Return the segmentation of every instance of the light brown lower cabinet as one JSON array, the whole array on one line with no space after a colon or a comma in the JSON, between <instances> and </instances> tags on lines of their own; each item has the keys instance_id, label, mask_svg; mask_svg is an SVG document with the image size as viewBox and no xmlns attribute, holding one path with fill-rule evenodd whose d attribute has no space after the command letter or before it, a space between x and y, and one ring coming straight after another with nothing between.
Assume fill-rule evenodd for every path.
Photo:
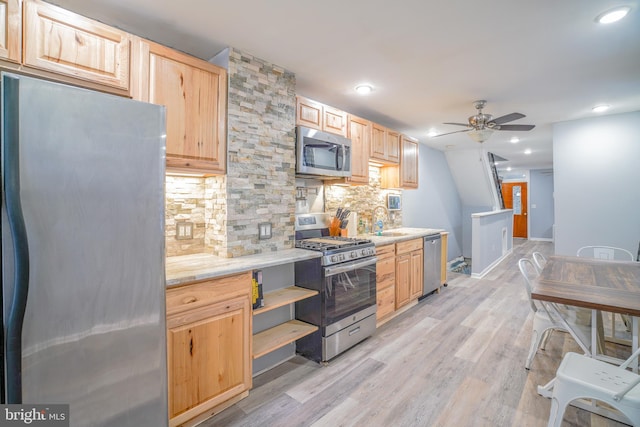
<instances>
[{"instance_id":1,"label":"light brown lower cabinet","mask_svg":"<svg viewBox=\"0 0 640 427\"><path fill-rule=\"evenodd\" d=\"M395 311L395 274L396 269L395 250L395 244L381 246L376 248L376 255L378 259L376 266L376 286L377 306L376 319L379 321Z\"/></svg>"},{"instance_id":2,"label":"light brown lower cabinet","mask_svg":"<svg viewBox=\"0 0 640 427\"><path fill-rule=\"evenodd\" d=\"M447 265L448 259L447 261L448 251L448 232L442 232L441 235L441 285L445 285L447 280Z\"/></svg>"},{"instance_id":3,"label":"light brown lower cabinet","mask_svg":"<svg viewBox=\"0 0 640 427\"><path fill-rule=\"evenodd\" d=\"M420 238L396 243L396 290L395 294L396 298L395 305L396 310L421 296L423 284L422 282L423 272L423 239Z\"/></svg>"},{"instance_id":4,"label":"light brown lower cabinet","mask_svg":"<svg viewBox=\"0 0 640 427\"><path fill-rule=\"evenodd\" d=\"M195 418L211 416L220 406L245 398L252 385L252 348L251 272L192 284L167 290L167 352L170 426L177 426Z\"/></svg>"}]
</instances>

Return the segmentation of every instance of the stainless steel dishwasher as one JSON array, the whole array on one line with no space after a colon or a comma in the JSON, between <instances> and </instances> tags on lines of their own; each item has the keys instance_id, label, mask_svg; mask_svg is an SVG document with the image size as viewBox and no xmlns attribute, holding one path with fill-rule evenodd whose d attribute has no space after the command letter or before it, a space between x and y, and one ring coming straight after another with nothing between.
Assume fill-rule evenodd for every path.
<instances>
[{"instance_id":1,"label":"stainless steel dishwasher","mask_svg":"<svg viewBox=\"0 0 640 427\"><path fill-rule=\"evenodd\" d=\"M423 247L424 265L423 274L424 278L423 283L423 293L420 300L440 287L441 275L441 235L439 234L428 235L424 237Z\"/></svg>"}]
</instances>

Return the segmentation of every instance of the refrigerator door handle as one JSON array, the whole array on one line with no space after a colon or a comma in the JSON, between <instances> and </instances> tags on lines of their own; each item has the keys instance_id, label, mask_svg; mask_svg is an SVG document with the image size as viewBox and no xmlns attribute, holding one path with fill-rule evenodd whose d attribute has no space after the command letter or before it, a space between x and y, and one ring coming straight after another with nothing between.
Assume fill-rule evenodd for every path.
<instances>
[{"instance_id":1,"label":"refrigerator door handle","mask_svg":"<svg viewBox=\"0 0 640 427\"><path fill-rule=\"evenodd\" d=\"M3 104L4 138L3 149L5 185L4 190L7 216L13 243L15 276L13 294L6 326L5 350L6 354L6 404L22 404L22 330L27 301L29 282L29 251L26 231L20 198L19 134L18 92L19 88L19 80L5 75L3 81ZM6 108L12 104L14 108Z\"/></svg>"}]
</instances>

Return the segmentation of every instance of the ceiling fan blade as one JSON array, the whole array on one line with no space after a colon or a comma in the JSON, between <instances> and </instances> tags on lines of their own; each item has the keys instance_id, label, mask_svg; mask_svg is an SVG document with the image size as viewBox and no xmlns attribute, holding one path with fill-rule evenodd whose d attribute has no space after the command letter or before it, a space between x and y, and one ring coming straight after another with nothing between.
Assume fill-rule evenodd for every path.
<instances>
[{"instance_id":1,"label":"ceiling fan blade","mask_svg":"<svg viewBox=\"0 0 640 427\"><path fill-rule=\"evenodd\" d=\"M442 124L453 125L469 127L473 127L472 126L468 124L458 123L449 122L446 122Z\"/></svg>"},{"instance_id":2,"label":"ceiling fan blade","mask_svg":"<svg viewBox=\"0 0 640 427\"><path fill-rule=\"evenodd\" d=\"M433 138L443 136L452 134L456 133L467 132L473 129L465 129L467 130L462 130L450 132L433 136Z\"/></svg>"},{"instance_id":3,"label":"ceiling fan blade","mask_svg":"<svg viewBox=\"0 0 640 427\"><path fill-rule=\"evenodd\" d=\"M514 112L494 119L490 121L489 122L489 123L493 123L498 125L509 122L526 117L525 115L520 113Z\"/></svg>"},{"instance_id":4,"label":"ceiling fan blade","mask_svg":"<svg viewBox=\"0 0 640 427\"><path fill-rule=\"evenodd\" d=\"M513 124L515 125L502 125L498 126L498 130L505 131L528 131L532 130L535 126L536 125Z\"/></svg>"}]
</instances>

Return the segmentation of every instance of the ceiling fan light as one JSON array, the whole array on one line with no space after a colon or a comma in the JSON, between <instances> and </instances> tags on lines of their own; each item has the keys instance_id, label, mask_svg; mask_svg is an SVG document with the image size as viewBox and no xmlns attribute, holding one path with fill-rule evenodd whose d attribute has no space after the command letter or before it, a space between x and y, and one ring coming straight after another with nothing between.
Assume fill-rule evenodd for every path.
<instances>
[{"instance_id":1,"label":"ceiling fan light","mask_svg":"<svg viewBox=\"0 0 640 427\"><path fill-rule=\"evenodd\" d=\"M518 143L520 141L518 137L514 136L512 138L511 136L510 142L516 144L514 143Z\"/></svg>"},{"instance_id":2,"label":"ceiling fan light","mask_svg":"<svg viewBox=\"0 0 640 427\"><path fill-rule=\"evenodd\" d=\"M631 9L629 6L621 6L623 7L618 7L604 12L599 15L595 19L597 23L603 24L607 24L619 21L627 15Z\"/></svg>"},{"instance_id":3,"label":"ceiling fan light","mask_svg":"<svg viewBox=\"0 0 640 427\"><path fill-rule=\"evenodd\" d=\"M484 142L489 139L489 138L493 133L494 131L490 129L480 129L476 130L472 130L466 133L472 139L475 141L480 143Z\"/></svg>"}]
</instances>

